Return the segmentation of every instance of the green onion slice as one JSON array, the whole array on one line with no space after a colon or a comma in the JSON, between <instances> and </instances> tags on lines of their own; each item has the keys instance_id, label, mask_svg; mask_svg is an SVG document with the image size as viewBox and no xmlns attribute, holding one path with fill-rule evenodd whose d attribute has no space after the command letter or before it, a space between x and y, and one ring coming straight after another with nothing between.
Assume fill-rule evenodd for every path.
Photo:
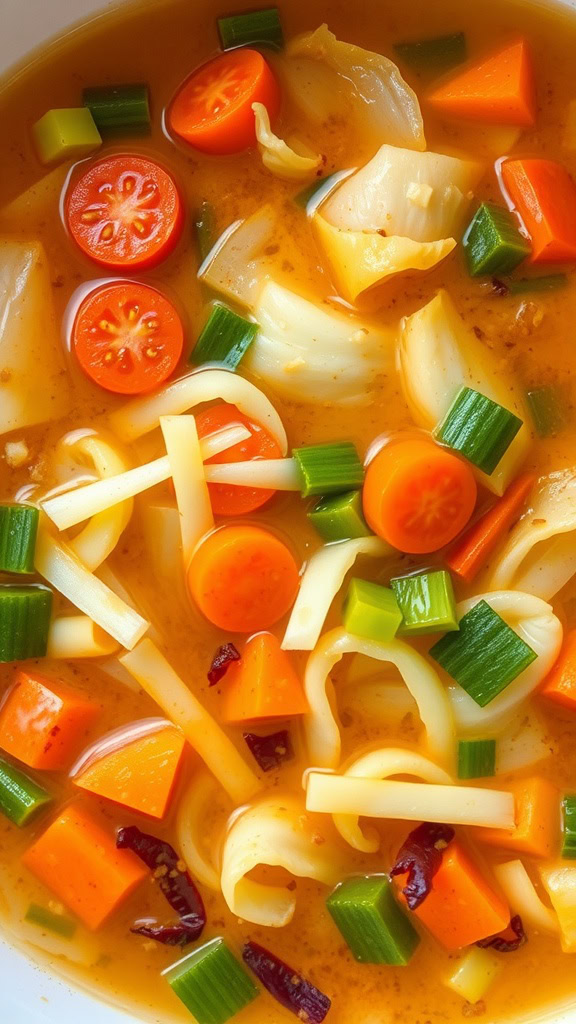
<instances>
[{"instance_id":1,"label":"green onion slice","mask_svg":"<svg viewBox=\"0 0 576 1024\"><path fill-rule=\"evenodd\" d=\"M521 420L511 412L482 394L467 387L463 387L458 394L444 419L437 427L434 434L438 441L461 454L481 470L489 475L494 471L523 424Z\"/></svg>"},{"instance_id":2,"label":"green onion slice","mask_svg":"<svg viewBox=\"0 0 576 1024\"><path fill-rule=\"evenodd\" d=\"M235 371L259 331L259 325L244 318L221 303L215 303L208 320L190 356L190 361L197 365L208 364L219 364Z\"/></svg>"},{"instance_id":3,"label":"green onion slice","mask_svg":"<svg viewBox=\"0 0 576 1024\"><path fill-rule=\"evenodd\" d=\"M258 47L281 51L284 46L284 39L282 26L278 9L275 7L251 12L218 18L218 28L222 47L224 51L240 47Z\"/></svg>"},{"instance_id":4,"label":"green onion slice","mask_svg":"<svg viewBox=\"0 0 576 1024\"><path fill-rule=\"evenodd\" d=\"M441 36L414 41L394 44L394 52L403 62L418 71L432 71L439 74L452 68L464 62L467 58L467 47L465 35L462 31Z\"/></svg>"},{"instance_id":5,"label":"green onion slice","mask_svg":"<svg viewBox=\"0 0 576 1024\"><path fill-rule=\"evenodd\" d=\"M535 292L552 291L560 289L564 287L568 284L568 277L563 273L551 275L544 275L528 278L512 280L508 280L504 282L509 292L518 295Z\"/></svg>"},{"instance_id":6,"label":"green onion slice","mask_svg":"<svg viewBox=\"0 0 576 1024\"><path fill-rule=\"evenodd\" d=\"M458 747L458 779L471 779L494 776L495 772L496 743L495 739L460 740Z\"/></svg>"},{"instance_id":7,"label":"green onion slice","mask_svg":"<svg viewBox=\"0 0 576 1024\"><path fill-rule=\"evenodd\" d=\"M552 436L558 433L566 424L566 409L564 404L563 397L558 388L546 385L526 391L526 397L534 422L536 430L540 438Z\"/></svg>"},{"instance_id":8,"label":"green onion slice","mask_svg":"<svg viewBox=\"0 0 576 1024\"><path fill-rule=\"evenodd\" d=\"M358 489L363 485L364 475L363 467L354 444L350 442L336 442L293 449L293 456L297 463L301 481L301 492L303 497L338 494Z\"/></svg>"},{"instance_id":9,"label":"green onion slice","mask_svg":"<svg viewBox=\"0 0 576 1024\"><path fill-rule=\"evenodd\" d=\"M45 788L41 786L33 779L4 758L0 758L0 812L19 828L28 825L41 810L51 803L53 798Z\"/></svg>"},{"instance_id":10,"label":"green onion slice","mask_svg":"<svg viewBox=\"0 0 576 1024\"><path fill-rule=\"evenodd\" d=\"M163 975L175 993L199 1024L224 1024L259 995L259 991L243 966L230 951L223 938L219 937L212 940L196 949L182 959L165 970Z\"/></svg>"},{"instance_id":11,"label":"green onion slice","mask_svg":"<svg viewBox=\"0 0 576 1024\"><path fill-rule=\"evenodd\" d=\"M514 216L505 208L486 203L480 206L465 233L462 242L466 255L470 276L508 274L531 253L531 245L520 232Z\"/></svg>"},{"instance_id":12,"label":"green onion slice","mask_svg":"<svg viewBox=\"0 0 576 1024\"><path fill-rule=\"evenodd\" d=\"M8 504L0 506L0 571L22 574L29 574L34 572L34 559L39 517L38 508L22 505Z\"/></svg>"},{"instance_id":13,"label":"green onion slice","mask_svg":"<svg viewBox=\"0 0 576 1024\"><path fill-rule=\"evenodd\" d=\"M364 519L362 505L362 496L360 491L354 490L342 494L320 499L307 513L308 518L322 538L328 543L346 539L358 538L372 535Z\"/></svg>"},{"instance_id":14,"label":"green onion slice","mask_svg":"<svg viewBox=\"0 0 576 1024\"><path fill-rule=\"evenodd\" d=\"M151 123L148 85L143 83L128 84L96 87L89 87L83 90L83 105L89 109L96 125L103 137L122 135L143 135L151 132Z\"/></svg>"},{"instance_id":15,"label":"green onion slice","mask_svg":"<svg viewBox=\"0 0 576 1024\"><path fill-rule=\"evenodd\" d=\"M391 640L395 636L402 621L402 615L393 591L386 587L353 577L350 582L344 604L343 615L344 626L349 633L372 640L385 642Z\"/></svg>"},{"instance_id":16,"label":"green onion slice","mask_svg":"<svg viewBox=\"0 0 576 1024\"><path fill-rule=\"evenodd\" d=\"M48 636L52 607L53 595L50 589L39 584L21 585L5 585L0 585L0 662L8 662L46 656Z\"/></svg>"},{"instance_id":17,"label":"green onion slice","mask_svg":"<svg viewBox=\"0 0 576 1024\"><path fill-rule=\"evenodd\" d=\"M403 617L399 633L406 635L418 635L459 630L451 575L445 569L416 575L394 578L389 582L395 595Z\"/></svg>"},{"instance_id":18,"label":"green onion slice","mask_svg":"<svg viewBox=\"0 0 576 1024\"><path fill-rule=\"evenodd\" d=\"M562 848L561 855L563 859L576 859L576 794L565 796L562 802Z\"/></svg>"},{"instance_id":19,"label":"green onion slice","mask_svg":"<svg viewBox=\"0 0 576 1024\"><path fill-rule=\"evenodd\" d=\"M405 966L410 960L420 940L419 936L408 917L395 900L390 880L384 874L351 878L337 886L327 900L326 907L356 960L365 963Z\"/></svg>"},{"instance_id":20,"label":"green onion slice","mask_svg":"<svg viewBox=\"0 0 576 1024\"><path fill-rule=\"evenodd\" d=\"M25 921L33 924L45 930L50 931L63 937L71 939L74 935L77 929L77 923L71 918L64 915L54 913L47 908L35 903L31 903L24 917Z\"/></svg>"},{"instance_id":21,"label":"green onion slice","mask_svg":"<svg viewBox=\"0 0 576 1024\"><path fill-rule=\"evenodd\" d=\"M205 260L217 241L216 226L216 219L213 205L209 201L203 200L195 215L194 223L199 255L201 265Z\"/></svg>"}]
</instances>

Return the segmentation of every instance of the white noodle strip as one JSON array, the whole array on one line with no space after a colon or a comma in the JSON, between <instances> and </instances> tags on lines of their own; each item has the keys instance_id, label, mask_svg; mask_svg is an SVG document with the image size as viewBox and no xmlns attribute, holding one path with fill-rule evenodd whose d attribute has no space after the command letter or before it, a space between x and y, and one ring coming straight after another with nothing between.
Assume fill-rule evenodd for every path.
<instances>
[{"instance_id":1,"label":"white noodle strip","mask_svg":"<svg viewBox=\"0 0 576 1024\"><path fill-rule=\"evenodd\" d=\"M151 462L111 477L103 479L50 499L41 503L44 511L60 530L67 529L140 493L169 479L172 474L168 456L164 456ZM243 425L236 425L211 435L200 442L201 458L207 459L250 437L250 432Z\"/></svg>"},{"instance_id":2,"label":"white noodle strip","mask_svg":"<svg viewBox=\"0 0 576 1024\"><path fill-rule=\"evenodd\" d=\"M523 922L528 922L536 928L549 932L558 933L559 925L557 916L553 909L545 904L538 894L526 869L521 860L513 860L504 863L493 865L493 872L509 904L514 908L514 912L520 914Z\"/></svg>"},{"instance_id":3,"label":"white noodle strip","mask_svg":"<svg viewBox=\"0 0 576 1024\"><path fill-rule=\"evenodd\" d=\"M116 652L119 646L118 642L106 633L87 616L62 616L52 620L48 634L47 657L59 659L91 658L108 656Z\"/></svg>"},{"instance_id":4,"label":"white noodle strip","mask_svg":"<svg viewBox=\"0 0 576 1024\"><path fill-rule=\"evenodd\" d=\"M131 498L94 516L74 538L69 541L69 546L86 568L93 571L104 562L115 548L132 515L133 503ZM63 440L68 456L70 452L76 450L91 460L101 480L128 471L130 465L114 446L95 434L76 431Z\"/></svg>"},{"instance_id":5,"label":"white noodle strip","mask_svg":"<svg viewBox=\"0 0 576 1024\"><path fill-rule=\"evenodd\" d=\"M213 891L220 892L220 877L207 854L209 848L206 835L206 815L218 789L218 784L214 776L204 770L194 776L186 792L179 802L176 823L179 852L194 878Z\"/></svg>"},{"instance_id":6,"label":"white noodle strip","mask_svg":"<svg viewBox=\"0 0 576 1024\"><path fill-rule=\"evenodd\" d=\"M168 456L179 513L184 565L185 570L200 539L213 528L214 522L210 498L204 474L204 469L195 418L191 415L161 417L160 422Z\"/></svg>"},{"instance_id":7,"label":"white noodle strip","mask_svg":"<svg viewBox=\"0 0 576 1024\"><path fill-rule=\"evenodd\" d=\"M119 659L149 695L163 710L173 723L180 727L188 740L236 804L248 801L260 788L260 782L226 734L188 688L154 644L146 638L132 651Z\"/></svg>"},{"instance_id":8,"label":"white noodle strip","mask_svg":"<svg viewBox=\"0 0 576 1024\"><path fill-rule=\"evenodd\" d=\"M125 648L131 649L149 629L149 622L131 608L99 579L85 568L68 548L51 537L43 524L40 525L36 547L35 566L40 575L80 610Z\"/></svg>"},{"instance_id":9,"label":"white noodle strip","mask_svg":"<svg viewBox=\"0 0 576 1024\"><path fill-rule=\"evenodd\" d=\"M363 815L369 817L418 821L433 821L443 823L512 829L514 825L514 799L512 793L472 787L393 781L369 778L359 778L311 771L307 774L306 805L308 811L336 814Z\"/></svg>"},{"instance_id":10,"label":"white noodle strip","mask_svg":"<svg viewBox=\"0 0 576 1024\"><path fill-rule=\"evenodd\" d=\"M69 772L69 778L75 778L85 771L93 764L120 749L146 736L162 731L167 728L174 730L174 725L165 718L155 717L132 722L127 725L120 726L97 740L81 753Z\"/></svg>"},{"instance_id":11,"label":"white noodle strip","mask_svg":"<svg viewBox=\"0 0 576 1024\"><path fill-rule=\"evenodd\" d=\"M333 600L341 587L347 572L351 569L359 555L382 558L393 552L391 548L377 537L365 537L326 545L313 554L306 567L296 601L293 607L282 644L284 650L312 650L318 642L325 620Z\"/></svg>"},{"instance_id":12,"label":"white noodle strip","mask_svg":"<svg viewBox=\"0 0 576 1024\"><path fill-rule=\"evenodd\" d=\"M208 482L289 491L301 491L301 480L295 460L290 458L285 459L251 460L235 463L210 465L205 467L205 477Z\"/></svg>"},{"instance_id":13,"label":"white noodle strip","mask_svg":"<svg viewBox=\"0 0 576 1024\"><path fill-rule=\"evenodd\" d=\"M201 404L219 399L237 406L241 412L266 429L276 440L284 456L287 451L287 437L280 417L267 397L250 381L230 371L218 369L196 371L174 382L153 395L133 400L111 415L112 429L125 441L133 441L157 427L161 416L182 414Z\"/></svg>"}]
</instances>

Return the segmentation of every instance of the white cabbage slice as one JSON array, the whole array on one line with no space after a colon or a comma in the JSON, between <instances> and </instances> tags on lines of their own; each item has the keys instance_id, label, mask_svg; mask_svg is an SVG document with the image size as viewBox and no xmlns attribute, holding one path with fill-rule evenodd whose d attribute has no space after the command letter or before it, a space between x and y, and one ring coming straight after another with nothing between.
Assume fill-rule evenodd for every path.
<instances>
[{"instance_id":1,"label":"white cabbage slice","mask_svg":"<svg viewBox=\"0 0 576 1024\"><path fill-rule=\"evenodd\" d=\"M288 46L286 52L288 58L308 58L320 61L335 72L349 86L351 103L356 120L373 138L417 150L424 150L426 146L421 110L416 94L404 80L397 66L389 59L379 54L340 40L324 24L314 31L297 37Z\"/></svg>"},{"instance_id":2,"label":"white cabbage slice","mask_svg":"<svg viewBox=\"0 0 576 1024\"><path fill-rule=\"evenodd\" d=\"M279 75L284 92L292 104L298 108L308 122L317 125L338 122L350 121L352 104L350 84L329 67L318 60L307 57L287 57L283 54L275 63L275 70Z\"/></svg>"},{"instance_id":3,"label":"white cabbage slice","mask_svg":"<svg viewBox=\"0 0 576 1024\"><path fill-rule=\"evenodd\" d=\"M384 144L368 163L345 181L323 206L322 215L336 227L354 231L383 231L388 235L398 235L422 242L430 242L461 235L473 191L484 170L480 163L432 152L417 153L410 149Z\"/></svg>"},{"instance_id":4,"label":"white cabbage slice","mask_svg":"<svg viewBox=\"0 0 576 1024\"><path fill-rule=\"evenodd\" d=\"M399 331L399 368L403 391L412 416L417 426L433 430L446 414L461 387L468 386L503 406L523 420L524 424L491 475L475 471L480 482L492 492L500 496L517 473L530 448L529 416L520 390L509 375L503 376L500 362L482 344L464 323L448 294L442 290L424 307L404 320Z\"/></svg>"},{"instance_id":5,"label":"white cabbage slice","mask_svg":"<svg viewBox=\"0 0 576 1024\"><path fill-rule=\"evenodd\" d=\"M255 103L251 105L255 116L257 142L264 166L273 173L280 177L294 180L307 179L311 177L321 165L322 159L320 154L314 156L310 151L299 153L271 130L270 119L266 107L261 103ZM300 143L301 150L309 149Z\"/></svg>"},{"instance_id":6,"label":"white cabbage slice","mask_svg":"<svg viewBox=\"0 0 576 1024\"><path fill-rule=\"evenodd\" d=\"M245 220L233 223L219 238L199 268L197 276L206 285L231 300L249 308L253 303L263 281L269 273L273 263L263 252L273 234L276 222L276 218L272 206L266 205Z\"/></svg>"},{"instance_id":7,"label":"white cabbage slice","mask_svg":"<svg viewBox=\"0 0 576 1024\"><path fill-rule=\"evenodd\" d=\"M320 395L324 402L339 404L357 402L370 403L371 389L377 377L389 371L393 365L396 329L386 325L376 326L326 307L321 307L271 281L266 281L254 309L254 316L261 328L249 350L243 364L249 372L264 380L273 392L294 401L317 402Z\"/></svg>"}]
</instances>

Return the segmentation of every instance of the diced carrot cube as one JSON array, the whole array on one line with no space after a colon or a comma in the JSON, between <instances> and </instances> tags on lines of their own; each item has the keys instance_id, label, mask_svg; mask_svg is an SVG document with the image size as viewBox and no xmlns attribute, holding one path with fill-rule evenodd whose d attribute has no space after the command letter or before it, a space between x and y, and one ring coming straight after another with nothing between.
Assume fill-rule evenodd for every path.
<instances>
[{"instance_id":1,"label":"diced carrot cube","mask_svg":"<svg viewBox=\"0 0 576 1024\"><path fill-rule=\"evenodd\" d=\"M576 630L572 630L566 637L560 655L546 679L540 692L545 697L572 711L576 711Z\"/></svg>"},{"instance_id":2,"label":"diced carrot cube","mask_svg":"<svg viewBox=\"0 0 576 1024\"><path fill-rule=\"evenodd\" d=\"M289 717L306 713L308 706L301 682L286 652L282 650L276 636L263 632L255 635L247 643L242 653L241 660L230 667L223 683L223 719L228 722L240 722L278 717Z\"/></svg>"},{"instance_id":3,"label":"diced carrot cube","mask_svg":"<svg viewBox=\"0 0 576 1024\"><path fill-rule=\"evenodd\" d=\"M453 117L496 124L530 127L536 122L536 102L532 62L526 41L520 40L499 52L455 75L436 88L428 97L428 102L441 113Z\"/></svg>"},{"instance_id":4,"label":"diced carrot cube","mask_svg":"<svg viewBox=\"0 0 576 1024\"><path fill-rule=\"evenodd\" d=\"M474 828L474 835L478 841L535 857L548 858L554 854L559 843L560 831L560 800L558 791L552 783L543 777L535 776L511 784L508 788L514 793L516 826L512 831L501 829Z\"/></svg>"},{"instance_id":5,"label":"diced carrot cube","mask_svg":"<svg viewBox=\"0 0 576 1024\"><path fill-rule=\"evenodd\" d=\"M505 160L501 169L503 184L511 201L517 210L532 243L532 262L542 263L559 262L576 259L576 185L564 166L550 160L538 159Z\"/></svg>"}]
</instances>

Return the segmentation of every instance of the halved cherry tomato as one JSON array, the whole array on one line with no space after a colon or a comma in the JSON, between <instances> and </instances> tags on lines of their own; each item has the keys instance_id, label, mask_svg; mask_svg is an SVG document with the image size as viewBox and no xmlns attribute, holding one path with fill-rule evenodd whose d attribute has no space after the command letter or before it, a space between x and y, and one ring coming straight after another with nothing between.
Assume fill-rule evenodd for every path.
<instances>
[{"instance_id":1,"label":"halved cherry tomato","mask_svg":"<svg viewBox=\"0 0 576 1024\"><path fill-rule=\"evenodd\" d=\"M258 102L265 105L272 120L280 107L280 89L270 66L258 51L250 49L238 49L225 53L197 69L181 86L168 112L168 122L172 131L194 147L204 152L220 155L239 152L255 143L255 118L251 104Z\"/></svg>"},{"instance_id":2,"label":"halved cherry tomato","mask_svg":"<svg viewBox=\"0 0 576 1024\"><path fill-rule=\"evenodd\" d=\"M144 268L155 265L168 255L180 237L183 224L183 206L176 183L168 172L151 160L122 153L94 163L79 179L68 193L65 204L66 220L73 239L88 257L98 263L118 270Z\"/></svg>"},{"instance_id":3,"label":"halved cherry tomato","mask_svg":"<svg viewBox=\"0 0 576 1024\"><path fill-rule=\"evenodd\" d=\"M233 404L221 403L206 410L195 417L199 437L205 437L233 424L241 424L251 431L251 437L242 442L207 460L207 464L240 462L255 459L269 459L280 458L281 452L276 442L264 428L244 415ZM222 484L208 484L213 511L217 515L236 516L245 515L262 506L275 494L274 490Z\"/></svg>"},{"instance_id":4,"label":"halved cherry tomato","mask_svg":"<svg viewBox=\"0 0 576 1024\"><path fill-rule=\"evenodd\" d=\"M151 390L166 380L175 369L182 353L184 338L182 325L178 313L168 299L155 289L139 283L127 281L114 283L97 288L84 299L77 312L72 335L73 349L84 372L95 382L107 390L121 394L137 394Z\"/></svg>"}]
</instances>

